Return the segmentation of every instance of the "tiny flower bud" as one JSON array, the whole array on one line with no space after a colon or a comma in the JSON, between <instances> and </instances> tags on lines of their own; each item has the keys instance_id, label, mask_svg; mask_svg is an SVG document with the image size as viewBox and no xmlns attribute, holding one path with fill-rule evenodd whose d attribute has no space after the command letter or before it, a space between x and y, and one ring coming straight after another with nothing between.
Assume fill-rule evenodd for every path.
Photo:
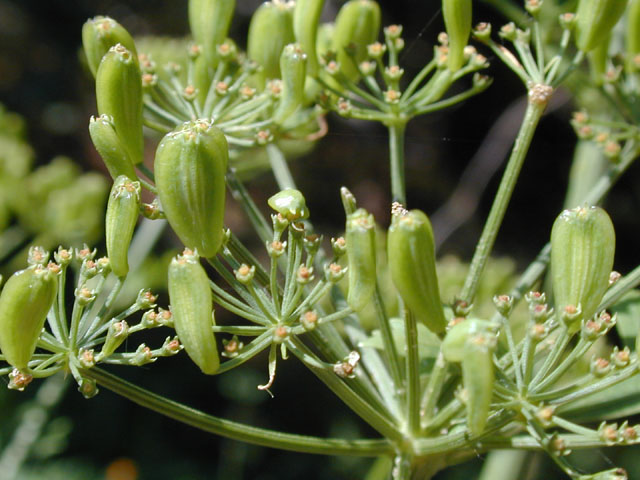
<instances>
[{"instance_id":1,"label":"tiny flower bud","mask_svg":"<svg viewBox=\"0 0 640 480\"><path fill-rule=\"evenodd\" d=\"M33 379L33 376L22 372L15 367L9 374L9 380L8 389L22 391L30 384Z\"/></svg>"},{"instance_id":2,"label":"tiny flower bud","mask_svg":"<svg viewBox=\"0 0 640 480\"><path fill-rule=\"evenodd\" d=\"M225 339L222 340L223 346L223 351L221 355L227 358L235 358L240 352L244 346L243 342L239 341L237 335L234 335L231 340Z\"/></svg>"},{"instance_id":3,"label":"tiny flower bud","mask_svg":"<svg viewBox=\"0 0 640 480\"><path fill-rule=\"evenodd\" d=\"M313 311L308 311L304 313L300 316L300 322L306 331L310 331L314 330L317 325L318 320L318 316L316 312L312 310Z\"/></svg>"},{"instance_id":4,"label":"tiny flower bud","mask_svg":"<svg viewBox=\"0 0 640 480\"><path fill-rule=\"evenodd\" d=\"M140 366L154 362L157 360L153 356L151 349L143 343L137 348L135 353L129 360L129 365Z\"/></svg>"},{"instance_id":5,"label":"tiny flower bud","mask_svg":"<svg viewBox=\"0 0 640 480\"><path fill-rule=\"evenodd\" d=\"M39 246L30 246L28 253L27 262L29 266L36 265L46 265L49 260L49 252L44 249L43 247Z\"/></svg>"},{"instance_id":6,"label":"tiny flower bud","mask_svg":"<svg viewBox=\"0 0 640 480\"><path fill-rule=\"evenodd\" d=\"M246 264L242 264L237 270L234 270L234 273L237 280L244 285L250 284L253 280L255 273L255 266L250 267Z\"/></svg>"},{"instance_id":7,"label":"tiny flower bud","mask_svg":"<svg viewBox=\"0 0 640 480\"><path fill-rule=\"evenodd\" d=\"M289 338L290 332L290 328L285 325L279 325L274 328L273 333L273 342L277 344L281 344L287 339Z\"/></svg>"}]
</instances>

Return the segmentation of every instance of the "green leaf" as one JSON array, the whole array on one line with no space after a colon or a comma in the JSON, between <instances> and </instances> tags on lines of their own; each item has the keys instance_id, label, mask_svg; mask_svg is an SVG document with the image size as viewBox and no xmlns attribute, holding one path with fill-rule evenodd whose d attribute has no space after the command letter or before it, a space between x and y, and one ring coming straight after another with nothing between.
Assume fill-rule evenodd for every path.
<instances>
[{"instance_id":1,"label":"green leaf","mask_svg":"<svg viewBox=\"0 0 640 480\"><path fill-rule=\"evenodd\" d=\"M586 422L592 421L597 422L604 420L609 420L628 417L640 413L640 376L634 376L618 384L611 388L593 394L562 407L559 411L563 416L575 421Z\"/></svg>"},{"instance_id":2,"label":"green leaf","mask_svg":"<svg viewBox=\"0 0 640 480\"><path fill-rule=\"evenodd\" d=\"M613 313L617 314L616 329L624 345L634 350L635 340L637 335L640 330L640 290L632 290L623 296L621 300L610 308Z\"/></svg>"}]
</instances>

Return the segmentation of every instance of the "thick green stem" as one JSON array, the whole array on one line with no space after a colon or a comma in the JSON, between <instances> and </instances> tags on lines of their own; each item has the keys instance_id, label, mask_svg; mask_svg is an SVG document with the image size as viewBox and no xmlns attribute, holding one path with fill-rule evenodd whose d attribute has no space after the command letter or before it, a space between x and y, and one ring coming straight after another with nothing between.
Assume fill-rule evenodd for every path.
<instances>
[{"instance_id":1,"label":"thick green stem","mask_svg":"<svg viewBox=\"0 0 640 480\"><path fill-rule=\"evenodd\" d=\"M475 295L479 281L493 246L512 194L519 174L535 132L537 126L543 114L546 104L537 102L529 102L523 121L493 204L481 236L476 248L460 298L470 304L471 304Z\"/></svg>"},{"instance_id":2,"label":"thick green stem","mask_svg":"<svg viewBox=\"0 0 640 480\"><path fill-rule=\"evenodd\" d=\"M404 138L406 123L404 120L399 120L388 125L389 137L390 159L391 190L392 196L392 201L401 203L402 205L406 205L405 177L404 154Z\"/></svg>"},{"instance_id":3,"label":"thick green stem","mask_svg":"<svg viewBox=\"0 0 640 480\"><path fill-rule=\"evenodd\" d=\"M129 399L139 405L186 424L208 432L236 440L272 448L308 453L331 455L370 456L389 455L393 450L392 445L386 440L378 439L370 440L366 439L350 440L323 438L291 434L258 428L216 417L167 399L135 385L98 368L81 371L85 377L94 379L97 383L119 395Z\"/></svg>"}]
</instances>

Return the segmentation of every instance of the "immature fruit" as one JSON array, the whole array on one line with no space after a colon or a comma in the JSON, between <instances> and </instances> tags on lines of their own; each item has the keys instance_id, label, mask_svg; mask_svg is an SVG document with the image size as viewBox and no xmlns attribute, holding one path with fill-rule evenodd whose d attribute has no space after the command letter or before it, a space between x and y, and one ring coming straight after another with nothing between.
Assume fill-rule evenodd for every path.
<instances>
[{"instance_id":1,"label":"immature fruit","mask_svg":"<svg viewBox=\"0 0 640 480\"><path fill-rule=\"evenodd\" d=\"M215 256L222 243L225 196L225 177L228 161L228 145L223 132L204 119L185 124L177 130L166 135L157 149L154 168L156 185L161 203L167 220L186 247L196 250L205 257Z\"/></svg>"},{"instance_id":2,"label":"immature fruit","mask_svg":"<svg viewBox=\"0 0 640 480\"><path fill-rule=\"evenodd\" d=\"M637 72L640 68L640 0L631 0L630 3L627 15L627 29L625 37L626 43L625 59L626 61L625 65L628 72Z\"/></svg>"},{"instance_id":3,"label":"immature fruit","mask_svg":"<svg viewBox=\"0 0 640 480\"><path fill-rule=\"evenodd\" d=\"M348 305L355 311L360 311L372 301L376 285L376 258L375 235L375 221L373 215L363 209L359 209L347 216L345 236L347 248L348 270L349 285L347 299Z\"/></svg>"},{"instance_id":4,"label":"immature fruit","mask_svg":"<svg viewBox=\"0 0 640 480\"><path fill-rule=\"evenodd\" d=\"M199 261L198 254L186 249L183 253L172 260L168 272L168 288L171 305L172 316L176 332L188 355L205 374L215 374L219 367L219 356L212 327L214 326L212 296L208 276Z\"/></svg>"},{"instance_id":5,"label":"immature fruit","mask_svg":"<svg viewBox=\"0 0 640 480\"><path fill-rule=\"evenodd\" d=\"M262 89L266 79L280 78L280 57L283 50L286 45L294 42L293 23L293 8L291 4L278 1L274 2L268 1L259 6L253 14L249 28L247 44L247 54L249 58L257 62L263 69L255 75Z\"/></svg>"},{"instance_id":6,"label":"immature fruit","mask_svg":"<svg viewBox=\"0 0 640 480\"><path fill-rule=\"evenodd\" d=\"M93 143L103 160L112 178L115 179L121 175L125 175L131 179L136 180L137 176L132 162L129 155L117 134L111 117L105 115L101 115L97 117L91 117L89 125L89 132Z\"/></svg>"},{"instance_id":7,"label":"immature fruit","mask_svg":"<svg viewBox=\"0 0 640 480\"><path fill-rule=\"evenodd\" d=\"M280 97L280 101L274 115L274 121L278 124L283 124L302 104L304 100L304 90L306 75L306 61L307 57L298 44L289 44L283 49L280 59L280 66L282 82L282 91Z\"/></svg>"},{"instance_id":8,"label":"immature fruit","mask_svg":"<svg viewBox=\"0 0 640 480\"><path fill-rule=\"evenodd\" d=\"M129 271L128 258L128 251L138 217L140 204L140 183L130 180L127 176L121 175L115 180L109 197L105 219L105 232L107 253L113 273L119 277L125 277Z\"/></svg>"},{"instance_id":9,"label":"immature fruit","mask_svg":"<svg viewBox=\"0 0 640 480\"><path fill-rule=\"evenodd\" d=\"M469 430L472 436L480 435L486 426L492 397L494 377L493 354L496 344L496 339L489 322L478 319L470 319L458 323L447 332L442 344L442 351L446 361L461 362L463 382L466 398L467 422Z\"/></svg>"},{"instance_id":10,"label":"immature fruit","mask_svg":"<svg viewBox=\"0 0 640 480\"><path fill-rule=\"evenodd\" d=\"M202 47L207 59L212 66L216 66L218 61L217 46L221 44L225 41L233 15L235 7L235 0L189 0L188 9L189 24L195 42Z\"/></svg>"},{"instance_id":11,"label":"immature fruit","mask_svg":"<svg viewBox=\"0 0 640 480\"><path fill-rule=\"evenodd\" d=\"M294 221L309 218L309 213L304 196L298 189L286 189L277 193L268 199L268 205L289 221Z\"/></svg>"},{"instance_id":12,"label":"immature fruit","mask_svg":"<svg viewBox=\"0 0 640 480\"><path fill-rule=\"evenodd\" d=\"M57 287L57 280L53 271L46 266L34 265L16 273L8 279L0 296L0 350L9 364L21 371L26 371L29 362L35 350L37 342L43 328L46 317L55 300Z\"/></svg>"},{"instance_id":13,"label":"immature fruit","mask_svg":"<svg viewBox=\"0 0 640 480\"><path fill-rule=\"evenodd\" d=\"M293 16L293 26L295 37L295 41L299 44L301 49L307 54L307 73L312 77L316 75L318 68L318 59L316 51L316 42L319 22L325 0L296 0Z\"/></svg>"},{"instance_id":14,"label":"immature fruit","mask_svg":"<svg viewBox=\"0 0 640 480\"><path fill-rule=\"evenodd\" d=\"M467 348L467 343L470 338L478 334L488 334L492 331L491 327L491 323L485 320L477 319L467 319L457 324L448 331L442 343L442 352L445 359L451 362L462 362Z\"/></svg>"},{"instance_id":15,"label":"immature fruit","mask_svg":"<svg viewBox=\"0 0 640 480\"><path fill-rule=\"evenodd\" d=\"M380 27L380 7L374 0L350 0L342 6L336 17L332 48L336 53L341 72L352 81L356 81L359 77L358 65L367 58L367 46L377 39ZM353 49L353 57L347 53L346 48Z\"/></svg>"},{"instance_id":16,"label":"immature fruit","mask_svg":"<svg viewBox=\"0 0 640 480\"><path fill-rule=\"evenodd\" d=\"M624 12L628 2L625 0L580 0L578 6L576 13L577 22L576 25L576 44L581 51L588 52L594 48L609 34Z\"/></svg>"},{"instance_id":17,"label":"immature fruit","mask_svg":"<svg viewBox=\"0 0 640 480\"><path fill-rule=\"evenodd\" d=\"M447 61L448 68L453 72L459 70L464 63L464 49L468 42L472 24L472 0L442 0L442 9L448 38L449 46Z\"/></svg>"},{"instance_id":18,"label":"immature fruit","mask_svg":"<svg viewBox=\"0 0 640 480\"><path fill-rule=\"evenodd\" d=\"M137 54L134 41L128 31L117 22L109 17L99 16L87 20L83 26L82 35L83 48L86 56L89 69L95 78L100 63L103 57L111 47L121 44L129 50L137 58Z\"/></svg>"},{"instance_id":19,"label":"immature fruit","mask_svg":"<svg viewBox=\"0 0 640 480\"><path fill-rule=\"evenodd\" d=\"M99 115L107 115L111 117L117 134L129 156L130 160L135 164L141 163L143 159L142 108L143 104L141 72L134 54L119 43L110 49L103 58L98 69L96 79L96 97Z\"/></svg>"},{"instance_id":20,"label":"immature fruit","mask_svg":"<svg viewBox=\"0 0 640 480\"><path fill-rule=\"evenodd\" d=\"M579 328L581 318L588 319L593 316L609 284L609 278L613 265L615 249L615 233L611 220L605 211L598 207L580 207L563 211L554 222L551 234L551 268L554 298L557 312L561 315L568 306L581 308L582 315L576 318L574 324L569 327L575 329Z\"/></svg>"},{"instance_id":21,"label":"immature fruit","mask_svg":"<svg viewBox=\"0 0 640 480\"><path fill-rule=\"evenodd\" d=\"M435 245L430 221L424 213L418 210L407 211L393 216L387 239L389 266L392 280L407 308L434 333L440 333L444 331L447 324L440 298L435 263Z\"/></svg>"}]
</instances>

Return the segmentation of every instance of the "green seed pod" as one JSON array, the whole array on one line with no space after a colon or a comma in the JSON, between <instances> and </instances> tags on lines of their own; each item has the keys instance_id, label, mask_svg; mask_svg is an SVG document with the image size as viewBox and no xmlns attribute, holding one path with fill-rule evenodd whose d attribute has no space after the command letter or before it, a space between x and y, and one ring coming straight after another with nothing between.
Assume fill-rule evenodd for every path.
<instances>
[{"instance_id":1,"label":"green seed pod","mask_svg":"<svg viewBox=\"0 0 640 480\"><path fill-rule=\"evenodd\" d=\"M137 60L137 54L134 41L128 31L117 22L109 17L98 16L91 19L87 20L83 26L82 33L82 39L84 52L86 56L89 69L95 78L99 65L104 55L108 52L110 48L120 43L129 50Z\"/></svg>"},{"instance_id":2,"label":"green seed pod","mask_svg":"<svg viewBox=\"0 0 640 480\"><path fill-rule=\"evenodd\" d=\"M492 395L492 386L494 379L493 352L496 346L496 338L490 322L478 319L468 319L457 324L448 331L442 343L442 352L446 360L452 362L461 362L463 379L466 396L467 420L470 433L474 436L480 435L486 426Z\"/></svg>"},{"instance_id":3,"label":"green seed pod","mask_svg":"<svg viewBox=\"0 0 640 480\"><path fill-rule=\"evenodd\" d=\"M235 0L189 0L188 8L189 24L195 42L201 46L207 59L212 66L216 66L218 61L219 55L217 51L217 46L223 43L226 39L235 8Z\"/></svg>"},{"instance_id":4,"label":"green seed pod","mask_svg":"<svg viewBox=\"0 0 640 480\"><path fill-rule=\"evenodd\" d=\"M388 250L388 257L391 277L407 308L434 333L440 333L445 330L447 323L440 298L435 262L435 245L430 221L424 213L418 210L413 210L394 215L389 230L387 242Z\"/></svg>"},{"instance_id":5,"label":"green seed pod","mask_svg":"<svg viewBox=\"0 0 640 480\"><path fill-rule=\"evenodd\" d=\"M491 344L491 338L483 335L478 335L470 338L462 362L463 385L466 392L466 405L468 429L472 436L478 436L483 432L488 419L493 390L494 375L493 354L493 347L484 343L487 339Z\"/></svg>"},{"instance_id":6,"label":"green seed pod","mask_svg":"<svg viewBox=\"0 0 640 480\"><path fill-rule=\"evenodd\" d=\"M276 124L282 125L286 119L290 117L302 104L304 100L304 91L306 75L306 61L307 57L298 44L289 44L283 49L280 59L280 66L282 81L282 90L279 103L274 115L274 120Z\"/></svg>"},{"instance_id":7,"label":"green seed pod","mask_svg":"<svg viewBox=\"0 0 640 480\"><path fill-rule=\"evenodd\" d=\"M442 9L448 38L449 46L447 61L448 68L453 72L459 70L465 62L464 55L464 49L467 45L472 27L472 0L442 0Z\"/></svg>"},{"instance_id":8,"label":"green seed pod","mask_svg":"<svg viewBox=\"0 0 640 480\"><path fill-rule=\"evenodd\" d=\"M89 125L89 132L93 143L102 158L104 163L113 179L121 175L125 175L133 180L137 180L137 176L132 162L129 155L117 134L111 117L105 115L101 115L97 117L92 116Z\"/></svg>"},{"instance_id":9,"label":"green seed pod","mask_svg":"<svg viewBox=\"0 0 640 480\"><path fill-rule=\"evenodd\" d=\"M608 53L611 35L607 35L606 38L601 39L601 40L596 47L589 51L587 57L589 62L591 77L595 85L600 86L603 84L607 68Z\"/></svg>"},{"instance_id":10,"label":"green seed pod","mask_svg":"<svg viewBox=\"0 0 640 480\"><path fill-rule=\"evenodd\" d=\"M445 359L451 362L462 362L465 352L467 348L466 344L470 338L478 334L489 334L492 330L492 324L486 320L476 319L469 319L459 322L448 331L442 343L442 352Z\"/></svg>"},{"instance_id":11,"label":"green seed pod","mask_svg":"<svg viewBox=\"0 0 640 480\"><path fill-rule=\"evenodd\" d=\"M303 195L299 190L293 189L286 189L277 193L268 199L268 205L289 221L294 221L309 218L309 212L306 206L306 201Z\"/></svg>"},{"instance_id":12,"label":"green seed pod","mask_svg":"<svg viewBox=\"0 0 640 480\"><path fill-rule=\"evenodd\" d=\"M361 208L347 216L345 234L347 249L349 287L347 299L348 305L355 311L361 311L367 304L371 303L376 287L376 258L375 221L373 215Z\"/></svg>"},{"instance_id":13,"label":"green seed pod","mask_svg":"<svg viewBox=\"0 0 640 480\"><path fill-rule=\"evenodd\" d=\"M563 211L554 222L551 234L551 268L554 299L557 312L561 315L568 306L580 307L582 315L577 317L570 327L573 331L578 329L582 318L588 319L593 316L609 284L609 278L613 266L615 247L615 234L613 225L607 213L599 207L580 207Z\"/></svg>"},{"instance_id":14,"label":"green seed pod","mask_svg":"<svg viewBox=\"0 0 640 480\"><path fill-rule=\"evenodd\" d=\"M219 359L217 347L212 328L214 324L212 296L208 276L199 261L198 254L186 249L182 254L173 259L168 269L168 288L171 305L172 316L176 332L188 355L205 374L215 374L219 367Z\"/></svg>"},{"instance_id":15,"label":"green seed pod","mask_svg":"<svg viewBox=\"0 0 640 480\"><path fill-rule=\"evenodd\" d=\"M225 178L228 162L228 146L224 134L206 120L199 120L194 122L187 123L177 130L166 135L157 149L154 167L156 185L165 216L182 242L190 249L197 249L200 254L206 257L214 256L222 244L225 195Z\"/></svg>"},{"instance_id":16,"label":"green seed pod","mask_svg":"<svg viewBox=\"0 0 640 480\"><path fill-rule=\"evenodd\" d=\"M108 202L105 218L105 232L107 253L113 273L119 277L125 277L129 271L128 258L128 251L138 217L140 204L140 182L130 180L126 175L120 175L114 182Z\"/></svg>"},{"instance_id":17,"label":"green seed pod","mask_svg":"<svg viewBox=\"0 0 640 480\"><path fill-rule=\"evenodd\" d=\"M9 364L21 371L26 371L30 360L35 350L37 342L43 328L46 317L56 297L57 281L54 270L42 265L35 265L24 270L17 272L8 279L0 296L0 350Z\"/></svg>"},{"instance_id":18,"label":"green seed pod","mask_svg":"<svg viewBox=\"0 0 640 480\"><path fill-rule=\"evenodd\" d=\"M116 132L134 165L140 163L143 159L142 106L143 106L141 72L134 54L119 44L110 49L104 57L98 68L96 79L96 95L98 111L101 115L111 116Z\"/></svg>"},{"instance_id":19,"label":"green seed pod","mask_svg":"<svg viewBox=\"0 0 640 480\"><path fill-rule=\"evenodd\" d=\"M279 1L269 1L262 4L253 14L249 28L247 46L248 57L262 66L262 70L255 75L260 89L264 88L265 80L270 79L280 78L280 57L285 46L295 41L293 30L293 4Z\"/></svg>"},{"instance_id":20,"label":"green seed pod","mask_svg":"<svg viewBox=\"0 0 640 480\"><path fill-rule=\"evenodd\" d=\"M607 37L624 12L628 2L625 0L580 0L576 12L576 44L579 49L585 52L592 50L601 42L603 38Z\"/></svg>"},{"instance_id":21,"label":"green seed pod","mask_svg":"<svg viewBox=\"0 0 640 480\"><path fill-rule=\"evenodd\" d=\"M295 41L299 44L301 49L307 54L307 72L309 76L313 77L317 74L318 68L318 57L316 51L316 45L318 28L320 17L324 4L324 0L296 0L293 16L293 28L295 36Z\"/></svg>"},{"instance_id":22,"label":"green seed pod","mask_svg":"<svg viewBox=\"0 0 640 480\"><path fill-rule=\"evenodd\" d=\"M359 77L358 65L367 58L367 46L377 39L380 27L380 7L374 0L350 0L341 7L336 19L332 48L337 54L337 59L341 72L352 81L357 81ZM352 58L345 49L354 47Z\"/></svg>"},{"instance_id":23,"label":"green seed pod","mask_svg":"<svg viewBox=\"0 0 640 480\"><path fill-rule=\"evenodd\" d=\"M626 44L625 59L625 65L628 73L637 72L640 68L640 0L631 0L630 3L626 19L627 19L627 29L625 37Z\"/></svg>"}]
</instances>

